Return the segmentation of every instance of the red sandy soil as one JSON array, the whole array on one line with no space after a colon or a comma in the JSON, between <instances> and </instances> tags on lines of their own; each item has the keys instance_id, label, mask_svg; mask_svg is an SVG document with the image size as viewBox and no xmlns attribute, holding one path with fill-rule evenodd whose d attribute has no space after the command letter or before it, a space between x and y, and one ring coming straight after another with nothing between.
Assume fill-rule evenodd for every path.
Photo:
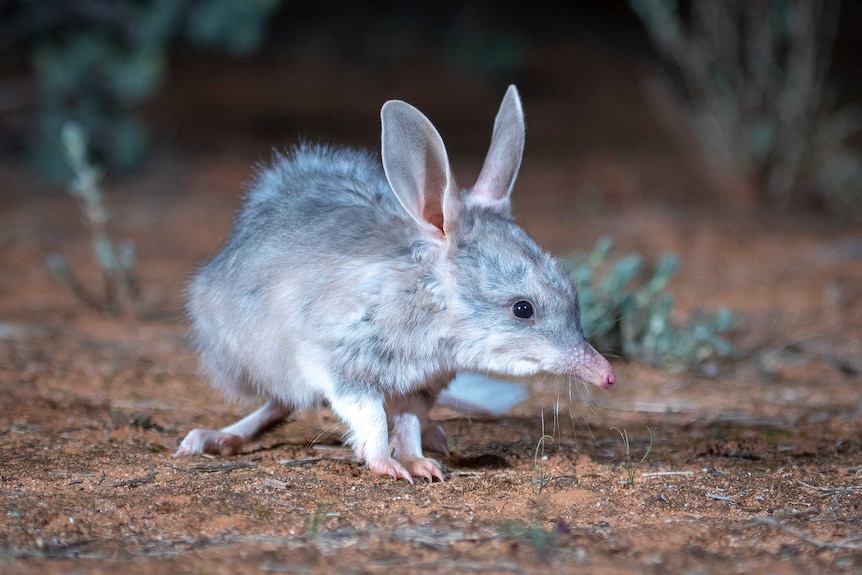
<instances>
[{"instance_id":1,"label":"red sandy soil","mask_svg":"<svg viewBox=\"0 0 862 575\"><path fill-rule=\"evenodd\" d=\"M708 182L684 161L654 121L640 96L635 70L618 63L567 55L569 83L555 83L541 66L523 92L529 125L525 163L515 194L517 219L544 245L559 256L591 248L604 233L615 237L617 256L636 250L652 261L668 250L679 255L683 269L672 285L681 319L694 308L730 307L738 316L730 337L740 354L705 371L672 372L622 360L614 361L619 383L610 392L574 390L535 386L529 401L497 420L476 419L439 407L433 414L451 438L452 454L441 459L449 480L415 485L370 475L341 445L341 428L326 411L307 414L268 433L240 456L223 459L171 457L183 435L194 427L219 428L255 408L228 404L199 377L182 310L182 288L194 268L215 252L227 232L254 163L298 133L376 146L378 105L390 97L406 98L428 112L446 138L463 182L475 175L501 91L419 69L411 76L369 81L359 73L334 73L295 63L191 67L176 73L167 93L153 108L154 122L171 137L141 174L107 182L113 229L137 245L143 300L141 316L113 318L89 310L50 277L44 260L49 253L65 253L88 286L96 283L87 232L70 197L33 177L11 159L0 163L0 476L0 573L417 573L853 573L862 572L862 232L859 225L805 214L778 216L724 206ZM627 431L635 464L653 438L652 449L631 482L624 445L616 428ZM274 113L285 119L276 137L266 128ZM424 93L429 77L440 79Z\"/></svg>"}]
</instances>

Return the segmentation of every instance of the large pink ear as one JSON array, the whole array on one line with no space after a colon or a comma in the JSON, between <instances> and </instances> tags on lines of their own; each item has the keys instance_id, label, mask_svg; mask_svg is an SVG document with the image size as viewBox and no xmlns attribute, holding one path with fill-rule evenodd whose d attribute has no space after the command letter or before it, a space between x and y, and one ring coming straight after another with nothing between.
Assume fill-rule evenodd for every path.
<instances>
[{"instance_id":1,"label":"large pink ear","mask_svg":"<svg viewBox=\"0 0 862 575\"><path fill-rule=\"evenodd\" d=\"M423 232L435 238L440 238L444 233L444 214L449 215L459 208L458 189L453 177L443 141L435 127L420 111L405 102L396 100L386 102L381 110L382 130L382 160L385 173L391 188L402 205Z\"/></svg>"},{"instance_id":2,"label":"large pink ear","mask_svg":"<svg viewBox=\"0 0 862 575\"><path fill-rule=\"evenodd\" d=\"M476 205L481 205L509 213L510 209L510 197L523 156L525 137L525 123L521 101L515 85L510 85L505 95L495 120L491 144L479 177L469 196L469 203Z\"/></svg>"}]
</instances>

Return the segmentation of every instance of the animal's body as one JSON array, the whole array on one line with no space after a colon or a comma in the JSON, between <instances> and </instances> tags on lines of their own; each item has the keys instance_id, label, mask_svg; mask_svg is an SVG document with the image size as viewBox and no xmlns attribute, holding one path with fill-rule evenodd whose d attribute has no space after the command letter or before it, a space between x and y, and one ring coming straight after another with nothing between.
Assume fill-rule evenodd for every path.
<instances>
[{"instance_id":1,"label":"animal's body","mask_svg":"<svg viewBox=\"0 0 862 575\"><path fill-rule=\"evenodd\" d=\"M411 480L414 476L443 479L439 464L424 456L421 445L446 452L446 440L440 427L428 422L428 410L457 371L527 376L543 372L573 376L606 388L616 381L609 365L583 338L575 282L512 220L509 199L524 149L524 121L518 92L511 86L498 113L490 150L479 179L470 190L457 188L441 138L431 123L416 109L398 100L382 107L382 162L369 152L302 144L258 174L224 249L198 272L189 289L189 308L197 349L214 385L229 395L259 397L265 402L262 408L222 431L193 430L183 441L176 455L199 453L233 454L263 429L296 411L325 403L346 423L357 456L375 473Z\"/></svg>"}]
</instances>

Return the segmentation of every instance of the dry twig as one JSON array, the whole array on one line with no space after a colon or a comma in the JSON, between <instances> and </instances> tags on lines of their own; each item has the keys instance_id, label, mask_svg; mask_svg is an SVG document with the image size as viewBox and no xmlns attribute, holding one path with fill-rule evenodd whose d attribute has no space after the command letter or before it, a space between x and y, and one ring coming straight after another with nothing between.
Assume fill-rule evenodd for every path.
<instances>
[{"instance_id":1,"label":"dry twig","mask_svg":"<svg viewBox=\"0 0 862 575\"><path fill-rule=\"evenodd\" d=\"M151 472L150 474L144 477L118 481L108 484L108 487L114 488L121 487L137 487L153 482L156 476L156 472Z\"/></svg>"},{"instance_id":2,"label":"dry twig","mask_svg":"<svg viewBox=\"0 0 862 575\"><path fill-rule=\"evenodd\" d=\"M850 493L855 491L862 490L862 485L854 485L842 487L821 487L810 484L800 480L797 482L806 487L817 490L820 498L827 497L833 495L841 495Z\"/></svg>"},{"instance_id":3,"label":"dry twig","mask_svg":"<svg viewBox=\"0 0 862 575\"><path fill-rule=\"evenodd\" d=\"M862 535L856 535L833 542L817 539L805 533L791 527L785 525L773 518L769 517L762 517L755 519L755 522L774 526L785 532L819 548L832 549L847 549L857 551L862 550Z\"/></svg>"}]
</instances>

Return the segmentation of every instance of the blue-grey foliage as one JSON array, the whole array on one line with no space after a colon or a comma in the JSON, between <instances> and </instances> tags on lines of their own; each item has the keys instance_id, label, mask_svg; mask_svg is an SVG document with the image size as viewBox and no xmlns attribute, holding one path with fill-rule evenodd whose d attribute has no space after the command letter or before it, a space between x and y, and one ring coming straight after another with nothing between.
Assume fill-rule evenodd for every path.
<instances>
[{"instance_id":1,"label":"blue-grey foliage","mask_svg":"<svg viewBox=\"0 0 862 575\"><path fill-rule=\"evenodd\" d=\"M640 255L629 255L611 263L608 259L612 246L611 238L603 237L588 256L576 260L572 272L577 281L582 312L581 319L584 332L598 347L618 349L624 356L654 365L679 369L687 368L707 360L725 357L734 354L734 347L721 335L733 326L732 312L723 309L713 313L697 310L691 313L687 321L682 323L672 321L675 301L667 286L678 270L679 264L677 257L668 254L660 258L650 276L645 277L644 260Z\"/></svg>"}]
</instances>

